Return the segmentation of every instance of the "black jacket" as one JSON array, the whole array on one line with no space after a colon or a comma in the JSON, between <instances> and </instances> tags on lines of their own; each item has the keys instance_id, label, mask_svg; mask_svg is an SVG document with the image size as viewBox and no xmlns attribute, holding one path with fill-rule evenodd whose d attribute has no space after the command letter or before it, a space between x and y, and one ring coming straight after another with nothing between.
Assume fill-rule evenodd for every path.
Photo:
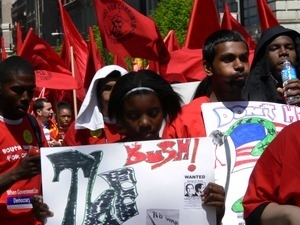
<instances>
[{"instance_id":1,"label":"black jacket","mask_svg":"<svg viewBox=\"0 0 300 225\"><path fill-rule=\"evenodd\" d=\"M286 35L290 37L294 40L296 47L296 52L298 57L297 62L296 68L298 76L300 71L299 64L298 60L300 55L300 35L297 31L285 28L281 26L274 26L264 31L261 37L256 46L253 60L251 65L250 74L248 77L242 93L243 100L258 101L265 101L279 103L284 103L284 101L280 95L277 91L278 83L272 75L271 75L268 57L268 46L273 40L279 36Z\"/></svg>"}]
</instances>

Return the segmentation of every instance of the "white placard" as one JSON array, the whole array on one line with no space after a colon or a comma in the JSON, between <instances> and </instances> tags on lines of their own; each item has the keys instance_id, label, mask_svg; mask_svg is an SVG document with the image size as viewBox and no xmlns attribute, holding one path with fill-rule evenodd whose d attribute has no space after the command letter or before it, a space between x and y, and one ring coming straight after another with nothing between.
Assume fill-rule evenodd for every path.
<instances>
[{"instance_id":1,"label":"white placard","mask_svg":"<svg viewBox=\"0 0 300 225\"><path fill-rule=\"evenodd\" d=\"M43 194L45 203L49 205L50 210L54 212L54 217L48 219L46 225L104 224L145 225L161 224L168 225L200 225L215 225L215 207L203 207L200 198L193 189L198 184L204 187L209 182L214 182L214 148L210 138L193 138L191 139L177 139L137 142L82 146L47 148L41 148ZM188 188L193 196L186 196Z\"/></svg>"},{"instance_id":2,"label":"white placard","mask_svg":"<svg viewBox=\"0 0 300 225\"><path fill-rule=\"evenodd\" d=\"M216 183L226 187L226 181L228 181L228 190L226 202L226 211L223 220L223 225L241 225L245 224L243 217L242 199L248 185L249 177L258 158L263 152L265 148L274 138L281 129L287 125L298 120L300 116L300 107L266 102L252 102L228 102L206 103L202 105L202 109L207 135L211 135L218 144L215 148L216 155L215 164L215 171Z\"/></svg>"}]
</instances>

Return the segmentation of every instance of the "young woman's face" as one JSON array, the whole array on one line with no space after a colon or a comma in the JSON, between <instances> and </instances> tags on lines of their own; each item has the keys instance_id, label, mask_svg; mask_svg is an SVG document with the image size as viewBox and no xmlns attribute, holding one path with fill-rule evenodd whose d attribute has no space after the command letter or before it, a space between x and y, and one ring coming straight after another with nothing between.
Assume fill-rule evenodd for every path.
<instances>
[{"instance_id":1,"label":"young woman's face","mask_svg":"<svg viewBox=\"0 0 300 225\"><path fill-rule=\"evenodd\" d=\"M111 92L113 88L116 83L116 80L110 80L104 84L101 88L99 95L99 99L102 113L104 116L107 116L108 114L107 110L108 104L110 97Z\"/></svg>"},{"instance_id":2,"label":"young woman's face","mask_svg":"<svg viewBox=\"0 0 300 225\"><path fill-rule=\"evenodd\" d=\"M159 139L159 132L164 118L162 106L160 101L158 97L155 93L149 92L150 93L132 95L127 98L126 99L123 104L123 128L127 131L125 131L127 138L133 141L154 140Z\"/></svg>"}]
</instances>

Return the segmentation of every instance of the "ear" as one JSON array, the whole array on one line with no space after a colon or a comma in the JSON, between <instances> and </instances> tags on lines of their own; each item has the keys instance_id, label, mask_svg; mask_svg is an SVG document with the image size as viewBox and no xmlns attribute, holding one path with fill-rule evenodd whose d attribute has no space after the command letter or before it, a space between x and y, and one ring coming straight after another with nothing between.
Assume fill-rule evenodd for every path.
<instances>
[{"instance_id":1,"label":"ear","mask_svg":"<svg viewBox=\"0 0 300 225\"><path fill-rule=\"evenodd\" d=\"M202 64L204 72L205 72L207 76L212 76L213 75L212 68L212 67L205 59Z\"/></svg>"},{"instance_id":2,"label":"ear","mask_svg":"<svg viewBox=\"0 0 300 225\"><path fill-rule=\"evenodd\" d=\"M43 110L37 109L36 114L40 116L42 111Z\"/></svg>"}]
</instances>

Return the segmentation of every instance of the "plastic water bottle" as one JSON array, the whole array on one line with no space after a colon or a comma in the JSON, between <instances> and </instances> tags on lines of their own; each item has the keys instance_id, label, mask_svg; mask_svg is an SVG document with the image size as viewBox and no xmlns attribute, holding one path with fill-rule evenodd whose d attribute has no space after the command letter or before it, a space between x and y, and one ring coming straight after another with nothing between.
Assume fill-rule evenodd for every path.
<instances>
[{"instance_id":1,"label":"plastic water bottle","mask_svg":"<svg viewBox=\"0 0 300 225\"><path fill-rule=\"evenodd\" d=\"M283 83L283 87L285 87L285 86L289 80L297 78L296 70L295 69L287 59L283 64L283 68L281 72L282 81ZM300 98L300 96L292 96L290 97L286 97L286 103L289 104L293 103L295 100ZM289 92L290 90L290 89L286 91Z\"/></svg>"}]
</instances>

